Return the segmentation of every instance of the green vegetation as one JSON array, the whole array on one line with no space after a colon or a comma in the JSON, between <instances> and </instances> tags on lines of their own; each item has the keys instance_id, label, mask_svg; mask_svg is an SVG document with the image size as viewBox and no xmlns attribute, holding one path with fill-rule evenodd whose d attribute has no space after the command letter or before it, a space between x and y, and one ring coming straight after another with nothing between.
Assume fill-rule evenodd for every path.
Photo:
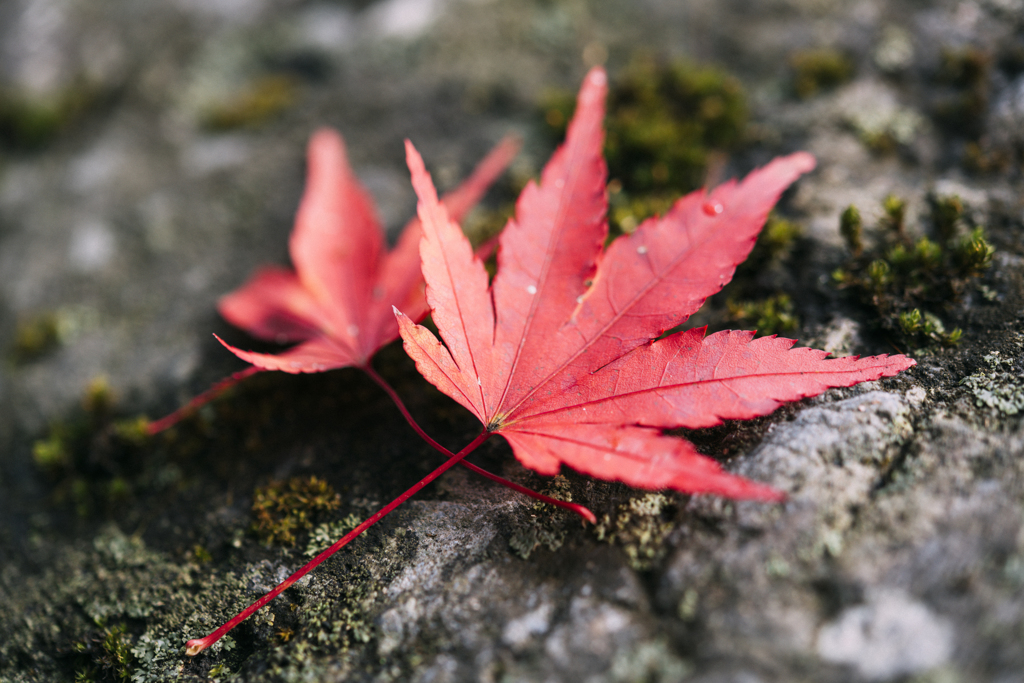
<instances>
[{"instance_id":1,"label":"green vegetation","mask_svg":"<svg viewBox=\"0 0 1024 683\"><path fill-rule=\"evenodd\" d=\"M802 99L806 99L851 80L855 74L855 67L851 59L840 51L830 48L814 48L794 52L790 57L789 61L792 72L792 87L795 94Z\"/></svg>"},{"instance_id":2,"label":"green vegetation","mask_svg":"<svg viewBox=\"0 0 1024 683\"><path fill-rule=\"evenodd\" d=\"M105 628L100 636L81 641L75 645L75 651L88 657L91 663L76 669L75 680L83 683L104 680L129 681L131 674L131 640L126 634L126 625L120 624L116 626Z\"/></svg>"},{"instance_id":3,"label":"green vegetation","mask_svg":"<svg viewBox=\"0 0 1024 683\"><path fill-rule=\"evenodd\" d=\"M28 363L45 355L59 346L61 339L58 315L53 312L44 312L36 315L24 318L18 321L16 329L14 342L11 349L11 356L15 363L22 364Z\"/></svg>"},{"instance_id":4,"label":"green vegetation","mask_svg":"<svg viewBox=\"0 0 1024 683\"><path fill-rule=\"evenodd\" d=\"M353 513L340 520L320 524L311 530L305 553L306 557L312 558L325 550L362 523L363 518Z\"/></svg>"},{"instance_id":5,"label":"green vegetation","mask_svg":"<svg viewBox=\"0 0 1024 683\"><path fill-rule=\"evenodd\" d=\"M297 97L297 85L293 78L281 75L270 75L259 79L242 91L207 110L202 117L202 126L213 131L224 131L242 128L251 128L258 127L268 122L293 105Z\"/></svg>"},{"instance_id":6,"label":"green vegetation","mask_svg":"<svg viewBox=\"0 0 1024 683\"><path fill-rule=\"evenodd\" d=\"M731 300L727 302L729 318L740 326L757 330L759 335L772 335L786 333L796 329L799 324L790 296L783 294L779 294L762 300L754 301L736 302Z\"/></svg>"},{"instance_id":7,"label":"green vegetation","mask_svg":"<svg viewBox=\"0 0 1024 683\"><path fill-rule=\"evenodd\" d=\"M969 45L942 49L941 62L933 80L939 92L935 98L931 109L932 119L949 134L967 141L963 149L963 162L966 168L977 173L987 173L1004 171L1009 168L1013 159L1011 150L990 144L985 135L985 121L992 95L992 72L996 60L989 49Z\"/></svg>"},{"instance_id":8,"label":"green vegetation","mask_svg":"<svg viewBox=\"0 0 1024 683\"><path fill-rule=\"evenodd\" d=\"M284 482L274 482L256 489L251 511L253 516L252 531L265 545L295 545L296 534L311 529L318 517L339 507L341 503L340 497L328 483L314 476L304 477L294 477Z\"/></svg>"},{"instance_id":9,"label":"green vegetation","mask_svg":"<svg viewBox=\"0 0 1024 683\"><path fill-rule=\"evenodd\" d=\"M1021 379L1020 354L1024 347L1018 338L1013 346L1016 353L1003 355L998 351L993 351L983 357L984 367L964 378L959 384L967 387L973 396L976 407L985 408L1010 416L1024 412L1024 383Z\"/></svg>"},{"instance_id":10,"label":"green vegetation","mask_svg":"<svg viewBox=\"0 0 1024 683\"><path fill-rule=\"evenodd\" d=\"M990 77L992 66L992 56L986 51L977 47L969 46L961 48L947 48L942 51L942 61L937 77L938 84L946 86L947 92L935 105L934 116L939 123L955 134L977 140L982 131L984 116L988 108L990 97Z\"/></svg>"},{"instance_id":11,"label":"green vegetation","mask_svg":"<svg viewBox=\"0 0 1024 683\"><path fill-rule=\"evenodd\" d=\"M53 500L58 505L71 505L80 517L109 513L133 494L133 480L137 479L141 471L138 454L148 442L145 418L116 420L113 416L117 400L104 376L92 380L83 393L80 412L67 419L53 423L46 435L32 443L33 464L53 483Z\"/></svg>"},{"instance_id":12,"label":"green vegetation","mask_svg":"<svg viewBox=\"0 0 1024 683\"><path fill-rule=\"evenodd\" d=\"M718 297L725 300L725 321L732 325L756 330L759 336L790 333L800 326L791 297L782 291L772 291L765 297L765 289L758 281L760 275L769 270L782 267L790 258L804 230L797 223L784 219L773 213L769 217L748 258L738 266L733 279Z\"/></svg>"},{"instance_id":13,"label":"green vegetation","mask_svg":"<svg viewBox=\"0 0 1024 683\"><path fill-rule=\"evenodd\" d=\"M595 529L598 540L616 544L622 547L632 568L639 571L649 570L664 556L666 539L674 527L672 517L676 507L667 495L659 493L647 493L618 506L614 519L608 515L603 515Z\"/></svg>"},{"instance_id":14,"label":"green vegetation","mask_svg":"<svg viewBox=\"0 0 1024 683\"><path fill-rule=\"evenodd\" d=\"M613 234L631 231L647 217L665 211L675 198L702 185L711 166L725 153L736 149L743 140L747 118L746 96L738 80L720 69L683 62L664 63L648 57L636 59L612 80L608 99L607 132L605 151L610 177L610 220ZM574 107L573 94L566 92L548 93L542 104L545 122L554 139L561 139Z\"/></svg>"},{"instance_id":15,"label":"green vegetation","mask_svg":"<svg viewBox=\"0 0 1024 683\"><path fill-rule=\"evenodd\" d=\"M853 292L860 301L874 310L881 330L897 341L916 350L935 345L955 345L963 334L958 328L947 332L940 315L962 299L974 282L991 264L994 249L987 241L982 226L967 227L963 204L958 197L934 197L931 204L930 236L911 237L906 228L906 201L890 195L883 203L884 214L874 230L872 244L866 247L865 230L858 210L852 206L843 211L840 221L840 231L851 254L845 265L832 274L837 285Z\"/></svg>"},{"instance_id":16,"label":"green vegetation","mask_svg":"<svg viewBox=\"0 0 1024 683\"><path fill-rule=\"evenodd\" d=\"M33 150L43 147L76 118L94 98L87 88L79 86L71 88L60 96L47 99L42 99L9 91L0 91L0 146L20 150Z\"/></svg>"},{"instance_id":17,"label":"green vegetation","mask_svg":"<svg viewBox=\"0 0 1024 683\"><path fill-rule=\"evenodd\" d=\"M517 526L509 541L509 545L513 552L524 560L529 559L530 555L542 546L551 551L557 551L565 541L567 523L574 517L561 508L536 500L529 510L527 519ZM541 492L551 498L568 502L573 501L569 481L564 477L557 474Z\"/></svg>"}]
</instances>

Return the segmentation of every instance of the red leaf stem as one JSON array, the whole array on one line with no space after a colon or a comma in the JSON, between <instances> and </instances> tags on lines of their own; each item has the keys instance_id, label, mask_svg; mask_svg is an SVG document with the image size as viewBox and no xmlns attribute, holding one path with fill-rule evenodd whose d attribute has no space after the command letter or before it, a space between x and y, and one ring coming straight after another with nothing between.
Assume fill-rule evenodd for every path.
<instances>
[{"instance_id":1,"label":"red leaf stem","mask_svg":"<svg viewBox=\"0 0 1024 683\"><path fill-rule=\"evenodd\" d=\"M146 432L148 436L153 436L173 426L202 406L218 397L241 381L261 371L259 367L251 366L217 382L207 390L191 399L187 404L162 418L151 422L147 425Z\"/></svg>"},{"instance_id":2,"label":"red leaf stem","mask_svg":"<svg viewBox=\"0 0 1024 683\"><path fill-rule=\"evenodd\" d=\"M463 460L459 464L484 477L527 496L538 500L573 512L592 524L597 524L597 519L593 512L582 505L555 499L522 486L485 470L473 464ZM451 458L452 453L427 434L413 418L395 390L377 373L367 364L361 368L387 393L408 423L420 437L436 450Z\"/></svg>"},{"instance_id":3,"label":"red leaf stem","mask_svg":"<svg viewBox=\"0 0 1024 683\"><path fill-rule=\"evenodd\" d=\"M354 539L446 471L460 462L487 439L491 435L485 429L471 442L456 454L452 455L447 461L377 512L297 571L272 590L206 637L190 640L186 644L186 654L193 657L215 643L227 633Z\"/></svg>"}]
</instances>

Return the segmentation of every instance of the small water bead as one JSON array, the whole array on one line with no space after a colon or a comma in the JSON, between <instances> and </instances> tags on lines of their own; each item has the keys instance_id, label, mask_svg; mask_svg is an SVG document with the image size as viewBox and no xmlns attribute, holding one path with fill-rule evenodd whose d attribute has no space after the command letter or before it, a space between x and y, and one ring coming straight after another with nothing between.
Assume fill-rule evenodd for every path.
<instances>
[{"instance_id":1,"label":"small water bead","mask_svg":"<svg viewBox=\"0 0 1024 683\"><path fill-rule=\"evenodd\" d=\"M644 245L642 245L637 248L637 253L642 255L647 253L647 247Z\"/></svg>"},{"instance_id":2,"label":"small water bead","mask_svg":"<svg viewBox=\"0 0 1024 683\"><path fill-rule=\"evenodd\" d=\"M536 286L532 285L530 285L526 288L528 293L532 295L536 294L537 290Z\"/></svg>"},{"instance_id":3,"label":"small water bead","mask_svg":"<svg viewBox=\"0 0 1024 683\"><path fill-rule=\"evenodd\" d=\"M723 204L718 203L708 202L703 205L703 210L707 215L711 216L715 216L721 214L724 210Z\"/></svg>"}]
</instances>

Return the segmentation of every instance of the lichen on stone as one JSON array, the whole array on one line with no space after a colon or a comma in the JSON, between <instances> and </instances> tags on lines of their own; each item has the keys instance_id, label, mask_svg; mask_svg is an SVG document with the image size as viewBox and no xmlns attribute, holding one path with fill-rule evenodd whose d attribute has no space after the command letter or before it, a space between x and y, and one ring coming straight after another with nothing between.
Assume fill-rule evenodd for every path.
<instances>
[{"instance_id":1,"label":"lichen on stone","mask_svg":"<svg viewBox=\"0 0 1024 683\"><path fill-rule=\"evenodd\" d=\"M1024 382L1017 362L1012 358L1001 355L1000 351L996 350L984 356L983 361L986 367L962 379L960 384L968 388L974 398L975 405L980 408L986 408L1005 415L1016 415L1024 410Z\"/></svg>"},{"instance_id":2,"label":"lichen on stone","mask_svg":"<svg viewBox=\"0 0 1024 683\"><path fill-rule=\"evenodd\" d=\"M650 570L665 554L665 542L674 527L669 514L674 510L674 502L663 493L646 493L618 506L615 517L606 514L599 521L595 529L598 540L616 544L622 548L631 567L639 571Z\"/></svg>"},{"instance_id":3,"label":"lichen on stone","mask_svg":"<svg viewBox=\"0 0 1024 683\"><path fill-rule=\"evenodd\" d=\"M538 501L532 505L525 521L517 526L509 540L509 546L515 554L525 560L535 551L542 546L553 552L558 550L563 545L566 535L566 523L570 517L563 509ZM569 482L564 476L556 475L541 493L557 500L572 502L572 494Z\"/></svg>"},{"instance_id":4,"label":"lichen on stone","mask_svg":"<svg viewBox=\"0 0 1024 683\"><path fill-rule=\"evenodd\" d=\"M318 525L310 531L308 542L304 553L306 557L314 557L337 541L343 536L358 526L363 520L355 514L350 514L342 519L330 522L325 522Z\"/></svg>"}]
</instances>

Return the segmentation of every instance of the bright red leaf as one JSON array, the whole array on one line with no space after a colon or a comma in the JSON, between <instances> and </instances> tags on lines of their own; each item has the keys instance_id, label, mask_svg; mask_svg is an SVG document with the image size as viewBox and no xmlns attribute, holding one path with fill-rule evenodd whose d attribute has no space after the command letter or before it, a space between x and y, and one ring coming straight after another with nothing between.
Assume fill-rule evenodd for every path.
<instances>
[{"instance_id":1,"label":"bright red leaf","mask_svg":"<svg viewBox=\"0 0 1024 683\"><path fill-rule=\"evenodd\" d=\"M706 194L697 191L680 199L664 217L645 221L635 232L602 249L607 234L606 167L601 156L606 75L596 68L586 78L565 143L544 168L539 184L529 184L518 200L515 216L500 236L497 274L489 287L487 272L436 193L417 151L406 144L423 230L421 254L429 304L444 345L427 329L398 313L405 348L425 378L476 415L489 432L504 435L521 463L543 474L555 474L563 463L581 472L646 488L666 488L743 498L780 499L780 492L729 474L685 440L662 435L662 429L707 427L728 419L745 419L770 413L782 403L818 394L826 389L891 376L916 364L904 355L827 359L825 352L793 347L794 341L772 337L754 339L752 332L724 331L706 337L703 329L692 329L658 339L667 330L679 325L731 279L736 266L749 254L773 204L790 184L816 164L806 152L777 159L740 182L731 181Z\"/></svg>"},{"instance_id":2,"label":"bright red leaf","mask_svg":"<svg viewBox=\"0 0 1024 683\"><path fill-rule=\"evenodd\" d=\"M220 300L219 309L225 319L256 337L280 343L299 343L280 354L253 353L224 344L239 357L262 369L298 373L317 372L351 366L365 367L377 350L398 337L398 327L391 306L398 305L416 320L426 315L419 256L420 226L416 218L407 225L393 250L387 251L382 226L370 197L349 166L341 136L333 130L322 129L309 142L307 183L289 245L295 271L279 267L264 267L245 285ZM519 143L506 138L481 163L468 180L442 200L452 216L462 217L474 206L515 155Z\"/></svg>"}]
</instances>

